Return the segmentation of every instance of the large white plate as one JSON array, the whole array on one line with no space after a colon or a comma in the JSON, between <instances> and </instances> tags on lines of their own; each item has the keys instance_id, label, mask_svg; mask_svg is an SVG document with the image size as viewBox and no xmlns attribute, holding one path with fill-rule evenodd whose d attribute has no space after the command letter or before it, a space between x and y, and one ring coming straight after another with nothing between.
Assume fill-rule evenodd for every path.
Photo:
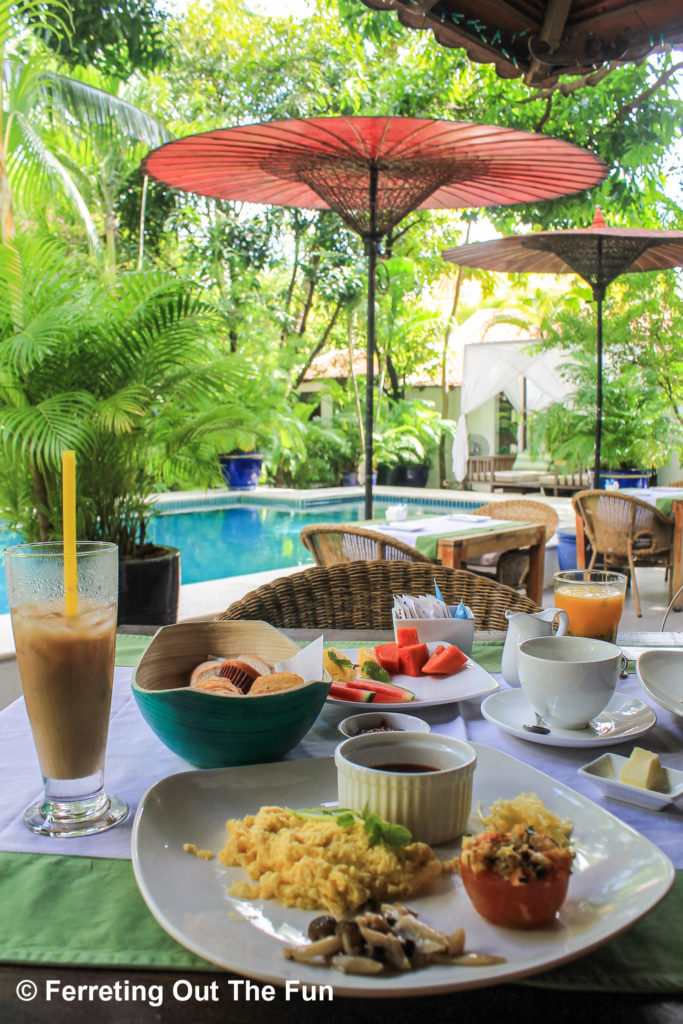
<instances>
[{"instance_id":1,"label":"large white plate","mask_svg":"<svg viewBox=\"0 0 683 1024\"><path fill-rule=\"evenodd\" d=\"M217 853L225 843L225 820L255 812L262 804L309 808L337 798L336 775L332 757L177 774L161 780L144 795L135 817L132 839L132 863L141 894L158 922L177 941L208 961L246 976L277 984L332 985L337 995L378 997L419 995L486 986L539 972L589 952L634 923L664 897L674 881L673 864L657 846L602 808L557 781L510 756L480 744L473 744L477 752L473 799L488 807L497 797L511 798L525 791L535 791L555 813L575 821L574 836L578 851L567 897L556 925L533 932L514 931L490 925L474 911L456 876L445 876L426 894L409 902L424 921L449 932L462 925L466 931L468 949L505 956L507 963L479 968L435 965L420 971L378 978L344 975L334 970L289 962L282 955L282 944L302 939L315 912L286 908L274 901L240 900L226 892L234 880L247 878L243 869L222 867L217 860L203 861L182 851L187 841ZM443 860L456 853L457 844L436 848Z\"/></svg>"},{"instance_id":2,"label":"large white plate","mask_svg":"<svg viewBox=\"0 0 683 1024\"><path fill-rule=\"evenodd\" d=\"M552 727L549 734L534 733L524 729L524 724L534 724L534 713L520 688L501 691L487 698L481 705L481 715L507 733L530 742L562 747L587 747L612 745L634 739L652 728L656 722L656 715L650 707L638 699L627 694L616 692L603 712L591 720L595 728L571 730Z\"/></svg>"},{"instance_id":3,"label":"large white plate","mask_svg":"<svg viewBox=\"0 0 683 1024\"><path fill-rule=\"evenodd\" d=\"M683 717L683 650L648 650L639 655L636 664L637 677L646 691L658 704L677 716Z\"/></svg>"},{"instance_id":4,"label":"large white plate","mask_svg":"<svg viewBox=\"0 0 683 1024\"><path fill-rule=\"evenodd\" d=\"M469 659L462 669L450 676L427 676L415 677L403 674L392 675L390 683L411 690L415 695L415 700L398 703L383 703L377 699L366 705L330 697L326 699L325 706L347 709L352 708L359 710L363 707L369 710L400 710L407 711L439 706L487 695L499 689L498 681L473 660ZM440 643L447 645L449 641L435 641L427 643L430 655ZM349 649L342 652L355 662L359 649Z\"/></svg>"}]
</instances>

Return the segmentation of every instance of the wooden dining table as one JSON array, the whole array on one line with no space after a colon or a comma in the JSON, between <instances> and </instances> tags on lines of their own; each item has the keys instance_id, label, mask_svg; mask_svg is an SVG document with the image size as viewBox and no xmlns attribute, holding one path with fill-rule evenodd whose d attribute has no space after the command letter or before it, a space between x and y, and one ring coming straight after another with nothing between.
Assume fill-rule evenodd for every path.
<instances>
[{"instance_id":1,"label":"wooden dining table","mask_svg":"<svg viewBox=\"0 0 683 1024\"><path fill-rule=\"evenodd\" d=\"M529 548L529 569L525 582L527 596L538 605L542 604L545 561L546 528L543 524L509 521L463 514L455 516L443 515L421 519L410 520L407 526L399 522L388 524L383 521L372 521L364 525L413 545L424 553L434 553L438 561L446 567L460 569L463 562L490 553L498 553L521 548ZM424 528L419 534L409 529L424 521Z\"/></svg>"},{"instance_id":2,"label":"wooden dining table","mask_svg":"<svg viewBox=\"0 0 683 1024\"><path fill-rule=\"evenodd\" d=\"M384 1000L341 997L315 1000L203 963L203 969L154 965L154 951L149 954L150 964L100 963L95 932L91 949L82 949L77 962L66 962L58 946L45 948L43 934L50 917L52 900L66 906L70 923L63 933L64 946L72 946L73 931L85 926L90 916L101 922L100 941L106 946L108 907L113 921L130 898L129 862L93 863L96 858L82 857L82 870L74 874L74 857L69 857L69 840L47 841L44 853L0 853L0 922L0 1020L12 1024L108 1024L115 1021L130 1024L266 1024L328 1024L332 1020L352 1019L356 1024L413 1024L417 1019L446 1024L456 1016L472 1022L561 1022L620 1018L630 1024L670 1024L683 1018L683 993L665 985L647 992L632 991L627 975L614 977L605 985L581 987L553 976L554 972L490 987ZM144 761L148 775L156 757L163 776L162 748L152 733L136 735L119 707L112 719L110 738L129 754L125 777L131 784ZM21 699L0 713L0 749L9 750L25 711ZM683 647L683 634L620 634L621 645ZM125 673L144 646L143 628L133 627L131 637L124 628L118 672ZM342 643L383 642L394 635L375 631L325 631L325 641ZM504 636L495 633L476 633L474 651L498 658ZM658 741L666 748L681 734L680 724L667 718ZM149 924L142 901L131 921L131 945L135 945L135 927ZM8 894L18 888L27 895L25 905L7 910ZM0 790L5 804L13 800L13 780L4 773ZM662 946L681 946L680 920L678 931L659 935ZM290 638L303 642L318 636L320 631L287 630ZM537 760L545 749L521 742ZM63 890L69 878L73 887L71 908ZM476 701L468 701L468 718L477 719ZM640 934L640 943L652 943L652 930ZM681 830L681 812L672 817L672 828ZM0 826L0 851L6 851L5 832ZM95 872L102 881L96 888L88 877ZM14 933L23 936L10 956ZM452 714L457 716L463 710L455 704ZM192 768L181 762L176 771ZM147 994L133 1000L131 992ZM619 804L609 807L618 816Z\"/></svg>"}]
</instances>

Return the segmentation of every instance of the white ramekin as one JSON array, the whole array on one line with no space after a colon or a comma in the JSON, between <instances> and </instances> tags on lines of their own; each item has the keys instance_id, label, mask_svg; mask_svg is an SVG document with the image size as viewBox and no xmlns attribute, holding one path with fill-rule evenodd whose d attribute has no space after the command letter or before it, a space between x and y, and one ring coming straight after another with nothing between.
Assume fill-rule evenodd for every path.
<instances>
[{"instance_id":1,"label":"white ramekin","mask_svg":"<svg viewBox=\"0 0 683 1024\"><path fill-rule=\"evenodd\" d=\"M475 749L466 742L436 733L387 733L366 734L345 740L335 750L338 784L338 799L341 807L377 812L386 821L405 825L416 840L436 844L453 840L465 831L471 808L472 786L476 757ZM423 772L402 772L377 769L377 764L424 764L438 770Z\"/></svg>"}]
</instances>

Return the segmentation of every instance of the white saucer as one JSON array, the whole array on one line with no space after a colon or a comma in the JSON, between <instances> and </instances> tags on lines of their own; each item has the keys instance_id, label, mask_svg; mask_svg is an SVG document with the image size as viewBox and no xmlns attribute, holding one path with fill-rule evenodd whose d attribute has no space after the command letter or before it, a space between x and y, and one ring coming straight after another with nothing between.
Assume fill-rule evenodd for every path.
<instances>
[{"instance_id":1,"label":"white saucer","mask_svg":"<svg viewBox=\"0 0 683 1024\"><path fill-rule=\"evenodd\" d=\"M650 729L656 722L656 715L648 705L630 695L617 692L602 713L593 719L597 732L590 728L579 730L570 730L554 728L547 734L532 733L523 728L524 724L533 724L534 715L521 689L509 689L493 693L482 702L481 709L483 716L505 732L528 741L552 746L577 747L606 746L633 739Z\"/></svg>"}]
</instances>

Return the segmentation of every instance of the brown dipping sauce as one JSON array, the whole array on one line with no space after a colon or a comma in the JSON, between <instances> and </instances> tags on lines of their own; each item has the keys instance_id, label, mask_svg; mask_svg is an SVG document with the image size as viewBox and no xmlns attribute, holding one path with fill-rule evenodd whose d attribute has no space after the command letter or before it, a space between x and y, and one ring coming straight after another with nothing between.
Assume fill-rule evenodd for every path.
<instances>
[{"instance_id":1,"label":"brown dipping sauce","mask_svg":"<svg viewBox=\"0 0 683 1024\"><path fill-rule=\"evenodd\" d=\"M406 773L421 773L439 771L439 768L420 764L408 763L399 762L401 763L385 763L371 766L374 770Z\"/></svg>"}]
</instances>

